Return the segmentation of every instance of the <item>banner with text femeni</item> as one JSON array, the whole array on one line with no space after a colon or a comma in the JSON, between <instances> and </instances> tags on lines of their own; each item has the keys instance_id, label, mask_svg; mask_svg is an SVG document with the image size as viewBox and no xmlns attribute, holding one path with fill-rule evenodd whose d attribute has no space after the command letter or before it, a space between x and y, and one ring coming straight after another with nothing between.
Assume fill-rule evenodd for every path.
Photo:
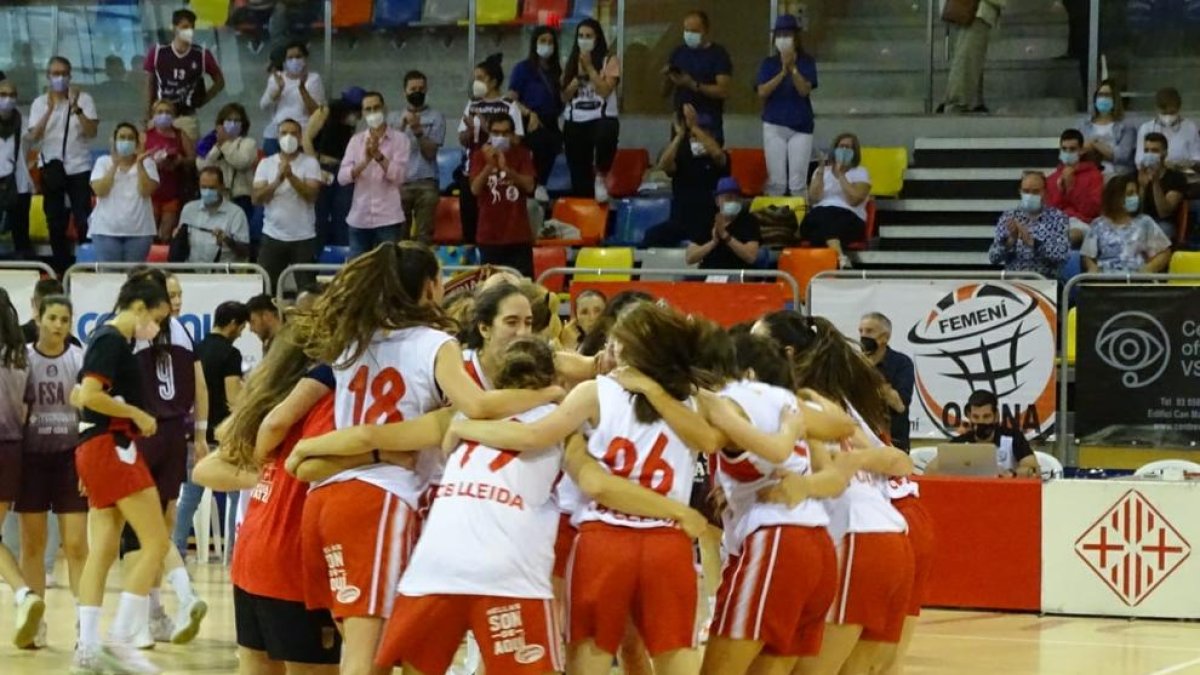
<instances>
[{"instance_id":1,"label":"banner with text femeni","mask_svg":"<svg viewBox=\"0 0 1200 675\"><path fill-rule=\"evenodd\" d=\"M1049 280L1023 281L930 279L863 279L817 278L812 281L811 294L812 314L828 318L843 333L857 342L859 322L865 313L880 312L893 324L889 348L911 357L915 367L915 386L909 414L913 438L942 439L954 434L963 420L966 400L975 389L993 391L1001 402L1001 423L1022 430L1029 437L1043 436L1053 432L1056 408L1057 282Z\"/></svg>"}]
</instances>

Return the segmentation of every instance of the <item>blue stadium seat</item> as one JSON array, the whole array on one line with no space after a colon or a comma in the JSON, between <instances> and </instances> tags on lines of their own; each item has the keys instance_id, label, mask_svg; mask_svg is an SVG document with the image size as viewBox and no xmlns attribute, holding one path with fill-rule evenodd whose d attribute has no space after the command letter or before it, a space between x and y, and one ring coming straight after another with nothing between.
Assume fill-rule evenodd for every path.
<instances>
[{"instance_id":1,"label":"blue stadium seat","mask_svg":"<svg viewBox=\"0 0 1200 675\"><path fill-rule=\"evenodd\" d=\"M546 185L547 191L553 194L568 194L571 188L570 172L566 161L565 154L559 154L556 158Z\"/></svg>"},{"instance_id":2,"label":"blue stadium seat","mask_svg":"<svg viewBox=\"0 0 1200 675\"><path fill-rule=\"evenodd\" d=\"M349 248L345 246L328 245L323 248L318 258L319 264L327 264L340 265L345 263L348 257Z\"/></svg>"},{"instance_id":3,"label":"blue stadium seat","mask_svg":"<svg viewBox=\"0 0 1200 675\"><path fill-rule=\"evenodd\" d=\"M375 0L374 17L374 23L376 27L385 28L401 27L421 20L423 1L419 0Z\"/></svg>"},{"instance_id":4,"label":"blue stadium seat","mask_svg":"<svg viewBox=\"0 0 1200 675\"><path fill-rule=\"evenodd\" d=\"M584 18L596 18L596 0L575 0L571 18L575 20L580 20Z\"/></svg>"},{"instance_id":5,"label":"blue stadium seat","mask_svg":"<svg viewBox=\"0 0 1200 675\"><path fill-rule=\"evenodd\" d=\"M477 253L475 248L470 246L438 246L436 249L436 254L442 266L466 266L478 264Z\"/></svg>"},{"instance_id":6,"label":"blue stadium seat","mask_svg":"<svg viewBox=\"0 0 1200 675\"><path fill-rule=\"evenodd\" d=\"M438 172L439 192L445 195L454 185L454 172L458 168L462 161L462 153L460 149L443 147L438 150L437 161Z\"/></svg>"},{"instance_id":7,"label":"blue stadium seat","mask_svg":"<svg viewBox=\"0 0 1200 675\"><path fill-rule=\"evenodd\" d=\"M615 227L612 237L606 243L612 245L638 246L642 243L646 230L666 222L670 219L671 200L667 198L625 198L617 201Z\"/></svg>"},{"instance_id":8,"label":"blue stadium seat","mask_svg":"<svg viewBox=\"0 0 1200 675\"><path fill-rule=\"evenodd\" d=\"M90 263L97 262L96 253L92 244L85 243L77 246L75 254L77 264Z\"/></svg>"},{"instance_id":9,"label":"blue stadium seat","mask_svg":"<svg viewBox=\"0 0 1200 675\"><path fill-rule=\"evenodd\" d=\"M1083 273L1082 259L1079 250L1073 250L1069 254L1060 271L1060 282L1064 284L1077 275ZM1070 298L1068 298L1068 306L1073 306L1079 287L1077 286L1072 289Z\"/></svg>"}]
</instances>

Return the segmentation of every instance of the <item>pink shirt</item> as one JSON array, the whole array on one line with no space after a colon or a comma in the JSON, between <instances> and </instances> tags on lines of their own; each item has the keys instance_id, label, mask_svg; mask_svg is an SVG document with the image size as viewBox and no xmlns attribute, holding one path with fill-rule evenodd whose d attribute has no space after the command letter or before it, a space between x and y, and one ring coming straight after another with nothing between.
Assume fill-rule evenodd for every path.
<instances>
[{"instance_id":1,"label":"pink shirt","mask_svg":"<svg viewBox=\"0 0 1200 675\"><path fill-rule=\"evenodd\" d=\"M386 172L380 162L371 161L355 180L352 170L365 158L369 130L353 135L345 152L338 174L338 182L344 185L354 184L354 194L351 208L346 220L349 226L364 229L370 229L400 224L405 222L400 190L407 174L407 164L410 153L410 143L406 135L388 128L380 141L379 148L387 161Z\"/></svg>"}]
</instances>

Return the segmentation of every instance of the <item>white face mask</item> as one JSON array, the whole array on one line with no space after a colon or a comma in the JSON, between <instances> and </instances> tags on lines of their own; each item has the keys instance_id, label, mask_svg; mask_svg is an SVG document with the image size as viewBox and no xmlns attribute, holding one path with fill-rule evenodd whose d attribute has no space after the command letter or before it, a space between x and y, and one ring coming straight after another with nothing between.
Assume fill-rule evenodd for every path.
<instances>
[{"instance_id":1,"label":"white face mask","mask_svg":"<svg viewBox=\"0 0 1200 675\"><path fill-rule=\"evenodd\" d=\"M1159 114L1159 120L1163 125L1168 126L1173 126L1178 119L1178 115L1174 114Z\"/></svg>"},{"instance_id":2,"label":"white face mask","mask_svg":"<svg viewBox=\"0 0 1200 675\"><path fill-rule=\"evenodd\" d=\"M794 50L794 38L790 37L777 37L774 41L776 49L781 52L790 52Z\"/></svg>"},{"instance_id":3,"label":"white face mask","mask_svg":"<svg viewBox=\"0 0 1200 675\"><path fill-rule=\"evenodd\" d=\"M177 35L181 41L188 44L192 44L194 39L194 29L190 28L186 28L177 30Z\"/></svg>"},{"instance_id":4,"label":"white face mask","mask_svg":"<svg viewBox=\"0 0 1200 675\"><path fill-rule=\"evenodd\" d=\"M279 138L279 143L281 151L285 154L292 154L298 151L299 145L299 141L296 136L289 134L288 135L284 135Z\"/></svg>"},{"instance_id":5,"label":"white face mask","mask_svg":"<svg viewBox=\"0 0 1200 675\"><path fill-rule=\"evenodd\" d=\"M482 80L474 80L472 84L472 96L475 98L483 98L488 92L488 86Z\"/></svg>"},{"instance_id":6,"label":"white face mask","mask_svg":"<svg viewBox=\"0 0 1200 675\"><path fill-rule=\"evenodd\" d=\"M595 46L595 38L587 38L579 37L577 43L580 51L586 53L592 52Z\"/></svg>"},{"instance_id":7,"label":"white face mask","mask_svg":"<svg viewBox=\"0 0 1200 675\"><path fill-rule=\"evenodd\" d=\"M385 118L384 113L377 111L368 113L363 117L368 127L375 129L383 125Z\"/></svg>"},{"instance_id":8,"label":"white face mask","mask_svg":"<svg viewBox=\"0 0 1200 675\"><path fill-rule=\"evenodd\" d=\"M549 44L539 43L536 47L536 52L539 57L544 59L552 56L554 52L554 46Z\"/></svg>"}]
</instances>

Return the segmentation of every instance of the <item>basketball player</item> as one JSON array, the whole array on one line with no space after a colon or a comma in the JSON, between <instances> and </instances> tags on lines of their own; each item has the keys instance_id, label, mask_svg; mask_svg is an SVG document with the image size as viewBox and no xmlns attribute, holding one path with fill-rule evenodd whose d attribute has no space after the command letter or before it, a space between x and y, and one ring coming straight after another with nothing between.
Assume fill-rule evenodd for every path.
<instances>
[{"instance_id":1,"label":"basketball player","mask_svg":"<svg viewBox=\"0 0 1200 675\"><path fill-rule=\"evenodd\" d=\"M29 376L25 398L28 410L22 456L22 482L15 509L20 515L22 571L37 594L44 597L47 571L44 560L47 543L48 514L52 509L57 517L68 568L69 588L77 596L79 579L87 554L87 499L79 492L79 479L75 466L74 449L78 443L79 411L69 404L69 394L76 382L83 360L83 349L69 342L73 306L66 296L52 295L41 298L37 315L37 341L28 346ZM33 644L36 649L46 645L46 623L42 620Z\"/></svg>"},{"instance_id":2,"label":"basketball player","mask_svg":"<svg viewBox=\"0 0 1200 675\"><path fill-rule=\"evenodd\" d=\"M196 111L219 95L225 86L224 76L212 52L195 43L196 14L189 9L178 9L172 13L173 39L169 44L155 44L148 52L144 64L149 80L147 110L158 100L167 100L174 104L178 115L174 125L194 140L200 137ZM203 79L206 74L213 80L208 87Z\"/></svg>"}]
</instances>

